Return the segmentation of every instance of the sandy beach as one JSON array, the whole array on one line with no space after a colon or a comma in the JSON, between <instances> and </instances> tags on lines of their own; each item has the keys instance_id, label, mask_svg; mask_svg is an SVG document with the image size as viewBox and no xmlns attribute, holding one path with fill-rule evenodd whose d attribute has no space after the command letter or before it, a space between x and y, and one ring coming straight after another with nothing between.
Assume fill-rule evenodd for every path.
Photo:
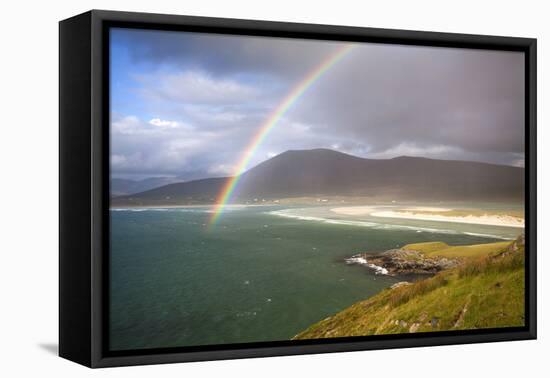
<instances>
[{"instance_id":1,"label":"sandy beach","mask_svg":"<svg viewBox=\"0 0 550 378\"><path fill-rule=\"evenodd\" d=\"M346 207L342 207L329 209L333 212L338 214L347 215L368 215L380 208L378 208L373 206L350 206Z\"/></svg>"},{"instance_id":2,"label":"sandy beach","mask_svg":"<svg viewBox=\"0 0 550 378\"><path fill-rule=\"evenodd\" d=\"M450 216L439 214L426 214L425 212L435 213L451 211L454 209L429 207L421 207L386 210L370 206L357 206L355 207L344 207L331 209L331 211L338 214L355 216L366 215L377 217L416 220L473 224L497 226L523 228L524 226L524 219L514 216L502 214L489 214L457 216Z\"/></svg>"}]
</instances>

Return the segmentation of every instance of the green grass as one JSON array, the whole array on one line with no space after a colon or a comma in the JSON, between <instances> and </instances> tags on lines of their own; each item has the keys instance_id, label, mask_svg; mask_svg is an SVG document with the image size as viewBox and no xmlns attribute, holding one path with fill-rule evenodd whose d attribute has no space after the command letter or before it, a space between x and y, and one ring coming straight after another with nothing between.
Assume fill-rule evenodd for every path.
<instances>
[{"instance_id":1,"label":"green grass","mask_svg":"<svg viewBox=\"0 0 550 378\"><path fill-rule=\"evenodd\" d=\"M507 248L512 242L510 241L501 242L459 246L450 246L442 242L436 242L418 243L405 245L402 249L406 249L415 250L423 253L427 257L465 258L474 258L488 256L492 254L495 254Z\"/></svg>"},{"instance_id":2,"label":"green grass","mask_svg":"<svg viewBox=\"0 0 550 378\"><path fill-rule=\"evenodd\" d=\"M402 333L520 326L524 326L524 266L525 262L523 244L515 252L503 253L511 250L506 248L493 249L492 253L470 259L458 268L442 272L428 279L394 289L387 289L365 301L359 302L333 316L319 322L297 335L294 339L304 339Z\"/></svg>"},{"instance_id":3,"label":"green grass","mask_svg":"<svg viewBox=\"0 0 550 378\"><path fill-rule=\"evenodd\" d=\"M425 242L423 243L418 243L408 244L402 247L401 249L409 250L413 250L421 252L425 254L428 254L433 252L443 250L449 248L449 245L443 242Z\"/></svg>"}]
</instances>

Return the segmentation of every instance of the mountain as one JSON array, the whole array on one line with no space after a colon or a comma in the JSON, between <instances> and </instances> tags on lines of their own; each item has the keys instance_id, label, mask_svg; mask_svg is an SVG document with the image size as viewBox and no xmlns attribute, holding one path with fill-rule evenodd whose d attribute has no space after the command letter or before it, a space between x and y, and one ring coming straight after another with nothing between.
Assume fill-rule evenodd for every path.
<instances>
[{"instance_id":1,"label":"mountain","mask_svg":"<svg viewBox=\"0 0 550 378\"><path fill-rule=\"evenodd\" d=\"M164 177L154 177L152 178L148 178L141 180L136 180L117 178L112 178L110 182L111 188L111 196L115 197L125 195L143 192L154 188L163 186L174 182L174 178Z\"/></svg>"},{"instance_id":2,"label":"mountain","mask_svg":"<svg viewBox=\"0 0 550 378\"><path fill-rule=\"evenodd\" d=\"M227 182L227 178L210 178L187 182L170 184L141 193L117 197L111 199L111 204L115 206L143 206L165 205L186 204L190 205L197 204L213 203L217 195L222 189L223 185Z\"/></svg>"},{"instance_id":3,"label":"mountain","mask_svg":"<svg viewBox=\"0 0 550 378\"><path fill-rule=\"evenodd\" d=\"M200 179L205 177L204 172L193 172L182 173L176 177L153 177L137 180L118 178L112 178L110 182L111 186L111 196L114 197L138 193L146 191L173 183L183 182Z\"/></svg>"},{"instance_id":4,"label":"mountain","mask_svg":"<svg viewBox=\"0 0 550 378\"><path fill-rule=\"evenodd\" d=\"M404 156L391 159L366 159L326 149L307 150L287 151L261 163L242 174L233 197L233 202L243 202L259 199L271 200L296 197L317 197L326 196L369 197L380 199L420 200L519 201L524 198L524 168L466 161L441 160ZM155 203L178 204L211 203L229 178L225 177L172 184L129 196L119 197L113 200L113 205L145 205Z\"/></svg>"}]
</instances>

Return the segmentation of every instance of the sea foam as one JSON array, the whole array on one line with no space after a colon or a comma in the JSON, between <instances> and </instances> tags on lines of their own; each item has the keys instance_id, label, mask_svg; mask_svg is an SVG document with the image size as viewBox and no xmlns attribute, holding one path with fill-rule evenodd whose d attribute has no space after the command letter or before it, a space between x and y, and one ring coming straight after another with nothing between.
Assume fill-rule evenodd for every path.
<instances>
[{"instance_id":1,"label":"sea foam","mask_svg":"<svg viewBox=\"0 0 550 378\"><path fill-rule=\"evenodd\" d=\"M348 220L328 218L295 214L290 211L296 211L296 209L286 210L267 211L268 214L289 218L307 221L313 221L330 224L354 226L383 230L411 230L419 232L423 232L456 235L463 234L480 237L508 240L512 240L513 238L490 234L475 233L458 231L456 230L435 228L416 226L390 224L356 220Z\"/></svg>"},{"instance_id":2,"label":"sea foam","mask_svg":"<svg viewBox=\"0 0 550 378\"><path fill-rule=\"evenodd\" d=\"M370 263L364 258L363 257L355 256L356 257L352 257L345 259L346 264L353 265L351 264L356 264L366 266L374 270L375 274L386 275L389 273L388 270L383 267Z\"/></svg>"}]
</instances>

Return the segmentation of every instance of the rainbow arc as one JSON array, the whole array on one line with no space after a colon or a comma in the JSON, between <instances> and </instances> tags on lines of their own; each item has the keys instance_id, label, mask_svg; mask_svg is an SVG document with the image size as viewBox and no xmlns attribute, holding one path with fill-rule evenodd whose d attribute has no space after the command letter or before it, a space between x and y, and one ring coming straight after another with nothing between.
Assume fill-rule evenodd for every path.
<instances>
[{"instance_id":1,"label":"rainbow arc","mask_svg":"<svg viewBox=\"0 0 550 378\"><path fill-rule=\"evenodd\" d=\"M222 214L225 207L230 200L234 192L238 185L241 175L247 168L256 151L265 139L269 133L277 124L280 120L305 92L331 68L335 65L357 45L346 44L331 54L317 66L303 79L291 89L291 90L279 104L270 114L264 123L262 124L245 149L238 162L233 175L225 184L216 199L214 210L210 218L210 225L215 224Z\"/></svg>"}]
</instances>

